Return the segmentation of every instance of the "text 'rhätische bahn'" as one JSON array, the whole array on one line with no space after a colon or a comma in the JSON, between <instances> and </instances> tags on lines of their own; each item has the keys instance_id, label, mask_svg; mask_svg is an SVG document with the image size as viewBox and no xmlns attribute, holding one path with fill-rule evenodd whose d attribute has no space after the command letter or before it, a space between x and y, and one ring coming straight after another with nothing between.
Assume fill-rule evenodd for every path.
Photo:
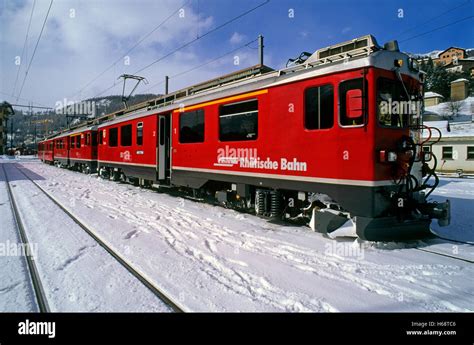
<instances>
[{"instance_id":1,"label":"text 'rh\u00e4tische bahn'","mask_svg":"<svg viewBox=\"0 0 474 345\"><path fill-rule=\"evenodd\" d=\"M102 177L133 182L145 186L160 186L187 193L197 198L210 199L225 205L253 212L260 216L285 219L304 219L317 231L330 234L339 228L350 224L361 239L383 241L418 238L429 233L431 220L435 217L442 226L450 223L450 203L428 203L428 197L437 185L436 158L421 137L422 130L428 131L430 138L441 135L439 131L423 125L419 105L423 98L423 73L412 58L399 51L396 40L379 47L373 36L369 35L322 49L298 59L285 69L275 70L261 64L162 96L150 101L93 120L49 137L39 144L39 156L44 162L98 174Z\"/></svg>"}]
</instances>

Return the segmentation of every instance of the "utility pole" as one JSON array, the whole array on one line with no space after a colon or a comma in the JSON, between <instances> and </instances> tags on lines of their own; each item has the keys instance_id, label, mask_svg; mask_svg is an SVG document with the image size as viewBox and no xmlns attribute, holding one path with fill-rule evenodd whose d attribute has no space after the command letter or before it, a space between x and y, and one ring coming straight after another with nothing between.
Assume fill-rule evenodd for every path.
<instances>
[{"instance_id":1,"label":"utility pole","mask_svg":"<svg viewBox=\"0 0 474 345\"><path fill-rule=\"evenodd\" d=\"M165 95L167 95L169 91L169 76L165 76Z\"/></svg>"},{"instance_id":2,"label":"utility pole","mask_svg":"<svg viewBox=\"0 0 474 345\"><path fill-rule=\"evenodd\" d=\"M13 120L11 117L10 122L10 150L14 149L13 148Z\"/></svg>"},{"instance_id":3,"label":"utility pole","mask_svg":"<svg viewBox=\"0 0 474 345\"><path fill-rule=\"evenodd\" d=\"M264 42L263 44L264 37L261 35L259 35L258 38L258 47L259 61L259 65L262 66L263 66L264 54Z\"/></svg>"}]
</instances>

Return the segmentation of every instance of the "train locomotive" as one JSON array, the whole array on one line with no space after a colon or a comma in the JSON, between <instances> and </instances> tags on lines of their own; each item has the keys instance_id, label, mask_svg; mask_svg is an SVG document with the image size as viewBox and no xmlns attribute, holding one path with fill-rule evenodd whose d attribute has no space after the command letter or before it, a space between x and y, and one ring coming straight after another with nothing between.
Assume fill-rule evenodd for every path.
<instances>
[{"instance_id":1,"label":"train locomotive","mask_svg":"<svg viewBox=\"0 0 474 345\"><path fill-rule=\"evenodd\" d=\"M253 212L262 217L285 219L305 219L314 230L329 234L349 225L361 239L383 241L414 239L430 234L431 219L437 219L440 225L448 225L450 220L450 202L429 202L428 197L438 184L436 173L436 158L421 137L421 130L429 131L431 137L441 133L422 124L423 74L413 59L399 51L397 41L391 41L380 47L373 36L368 35L318 50L280 70L274 70L261 64L168 94L96 119L80 127L51 136L39 144L39 155L45 161L78 168L87 173L97 172L101 177L132 182L142 185L176 189L201 199L211 199L225 206ZM66 154L49 143L65 138Z\"/></svg>"}]
</instances>

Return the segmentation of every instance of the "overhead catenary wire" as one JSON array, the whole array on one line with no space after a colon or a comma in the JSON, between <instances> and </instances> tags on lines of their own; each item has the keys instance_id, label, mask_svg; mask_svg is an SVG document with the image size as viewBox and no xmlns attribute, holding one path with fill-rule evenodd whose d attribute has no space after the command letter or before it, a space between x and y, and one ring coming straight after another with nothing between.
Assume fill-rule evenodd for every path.
<instances>
[{"instance_id":1,"label":"overhead catenary wire","mask_svg":"<svg viewBox=\"0 0 474 345\"><path fill-rule=\"evenodd\" d=\"M218 57L201 64L184 71L180 72L169 77L171 79L179 77L186 74L210 64L215 62L221 59L242 49L257 41L259 39L255 39L245 44L234 49L223 54ZM157 86L158 86L164 83L164 81L161 81L151 86L143 92L146 93Z\"/></svg>"},{"instance_id":2,"label":"overhead catenary wire","mask_svg":"<svg viewBox=\"0 0 474 345\"><path fill-rule=\"evenodd\" d=\"M130 48L122 55L110 65L86 84L77 92L70 98L74 98L77 95L82 93L85 89L97 80L121 61L125 57L129 54L144 41L152 34L160 28L165 24L175 15L191 1L187 0L156 26L149 32L141 38Z\"/></svg>"},{"instance_id":3,"label":"overhead catenary wire","mask_svg":"<svg viewBox=\"0 0 474 345\"><path fill-rule=\"evenodd\" d=\"M408 29L398 34L398 38L399 37L417 28L425 25L457 9L466 5L471 2L473 1L471 0L469 0L459 5L449 9L443 12L436 16L431 18L426 21Z\"/></svg>"},{"instance_id":4,"label":"overhead catenary wire","mask_svg":"<svg viewBox=\"0 0 474 345\"><path fill-rule=\"evenodd\" d=\"M46 105L36 101L22 97L19 98L19 99L27 102L31 102L33 104L37 104L41 106L53 109L53 107L50 107ZM2 94L6 96L13 97L8 93L1 91L0 90L0 94Z\"/></svg>"},{"instance_id":5,"label":"overhead catenary wire","mask_svg":"<svg viewBox=\"0 0 474 345\"><path fill-rule=\"evenodd\" d=\"M133 73L135 75L147 69L157 63L163 60L179 51L214 32L219 30L233 22L251 13L261 7L269 3L271 0L267 0L254 7L246 11L210 30L198 37L189 41L186 43L157 59ZM114 82L113 84L104 90L90 98L96 98L101 95L118 85L120 83Z\"/></svg>"},{"instance_id":6,"label":"overhead catenary wire","mask_svg":"<svg viewBox=\"0 0 474 345\"><path fill-rule=\"evenodd\" d=\"M474 18L474 14L470 16L466 17L444 25L440 26L425 32L411 37L403 40L400 40L400 42L405 42L428 34L442 29L456 24L466 20L472 19Z\"/></svg>"},{"instance_id":7,"label":"overhead catenary wire","mask_svg":"<svg viewBox=\"0 0 474 345\"><path fill-rule=\"evenodd\" d=\"M19 92L17 96L17 102L20 97L28 75L30 69L36 53L39 44L49 15L51 8L53 4L54 0L51 0L50 3L49 7L44 20L43 23L41 30L36 43L35 46L34 50L27 68L25 72L25 75Z\"/></svg>"},{"instance_id":8,"label":"overhead catenary wire","mask_svg":"<svg viewBox=\"0 0 474 345\"><path fill-rule=\"evenodd\" d=\"M33 3L30 15L26 33L24 42L22 50L20 57L20 63L19 63L16 76L12 93L12 96L14 96L19 76L23 58L24 57L28 39L30 29L33 15L35 7L36 1L37 0L34 0Z\"/></svg>"},{"instance_id":9,"label":"overhead catenary wire","mask_svg":"<svg viewBox=\"0 0 474 345\"><path fill-rule=\"evenodd\" d=\"M231 23L249 14L254 11L270 2L270 0L266 0L266 1L248 10L212 29L192 40L191 40L172 51L165 55L157 59L145 66L138 70L134 74L139 73L147 69L155 64L172 55L178 51L207 36L214 32L219 30Z\"/></svg>"}]
</instances>

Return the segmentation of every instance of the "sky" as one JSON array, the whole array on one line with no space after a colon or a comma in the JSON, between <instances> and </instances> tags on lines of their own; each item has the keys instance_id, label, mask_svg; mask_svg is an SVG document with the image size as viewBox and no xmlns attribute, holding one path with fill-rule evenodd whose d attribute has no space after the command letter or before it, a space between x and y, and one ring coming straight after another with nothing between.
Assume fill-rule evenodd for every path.
<instances>
[{"instance_id":1,"label":"sky","mask_svg":"<svg viewBox=\"0 0 474 345\"><path fill-rule=\"evenodd\" d=\"M260 34L264 36L264 64L276 69L284 67L288 59L296 57L303 51L312 53L317 49L368 34L374 35L380 45L392 39L398 39L402 52L423 53L455 46L474 49L474 0L265 0L54 0L41 38L32 61L32 55L51 0L0 0L0 101L23 104L31 103L53 107L59 102L76 101L100 95L121 95L122 85L118 77L123 74L136 74L145 77L148 84L141 84L134 93L164 93L164 76L170 76L170 91L172 91L256 64L258 60L257 42L252 42ZM260 4L262 6L221 28L208 32ZM147 68L143 68L198 37L201 38ZM213 60L214 61L181 76L172 77ZM34 8L28 37L25 41L33 4ZM128 53L145 35L141 43Z\"/></svg>"}]
</instances>

